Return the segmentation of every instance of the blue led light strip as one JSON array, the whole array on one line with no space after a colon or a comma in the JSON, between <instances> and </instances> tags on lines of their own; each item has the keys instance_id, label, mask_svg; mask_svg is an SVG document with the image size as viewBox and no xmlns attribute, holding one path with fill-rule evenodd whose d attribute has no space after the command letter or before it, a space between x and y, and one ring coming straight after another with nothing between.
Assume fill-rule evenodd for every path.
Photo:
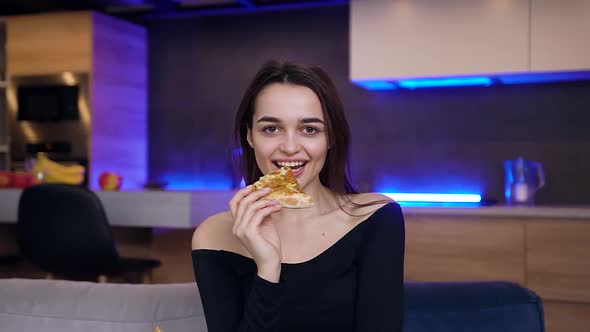
<instances>
[{"instance_id":1,"label":"blue led light strip","mask_svg":"<svg viewBox=\"0 0 590 332\"><path fill-rule=\"evenodd\" d=\"M477 203L481 201L481 195L475 194L445 194L423 193L381 193L399 202L421 202L444 203Z\"/></svg>"},{"instance_id":2,"label":"blue led light strip","mask_svg":"<svg viewBox=\"0 0 590 332\"><path fill-rule=\"evenodd\" d=\"M488 77L465 77L459 78L451 78L429 79L404 80L400 80L398 84L402 87L412 89L419 88L434 87L457 86L474 86L478 85L483 86L488 86L492 84L492 79Z\"/></svg>"},{"instance_id":3,"label":"blue led light strip","mask_svg":"<svg viewBox=\"0 0 590 332\"><path fill-rule=\"evenodd\" d=\"M396 89L396 85L394 83L386 81L380 80L374 80L369 81L354 81L354 83L369 90L391 90Z\"/></svg>"}]
</instances>

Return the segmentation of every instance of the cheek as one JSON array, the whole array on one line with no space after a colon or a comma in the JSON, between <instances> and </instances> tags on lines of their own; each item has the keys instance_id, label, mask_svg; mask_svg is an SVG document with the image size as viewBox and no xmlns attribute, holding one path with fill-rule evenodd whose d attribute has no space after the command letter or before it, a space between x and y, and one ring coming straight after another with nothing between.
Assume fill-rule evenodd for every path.
<instances>
[{"instance_id":1,"label":"cheek","mask_svg":"<svg viewBox=\"0 0 590 332\"><path fill-rule=\"evenodd\" d=\"M314 152L314 154L318 156L327 155L328 150L328 146L327 139L323 140L319 140L313 143L311 147Z\"/></svg>"},{"instance_id":2,"label":"cheek","mask_svg":"<svg viewBox=\"0 0 590 332\"><path fill-rule=\"evenodd\" d=\"M253 148L256 154L262 157L267 154L268 154L273 151L274 147L274 145L271 140L266 139L262 139L254 137L253 144Z\"/></svg>"},{"instance_id":3,"label":"cheek","mask_svg":"<svg viewBox=\"0 0 590 332\"><path fill-rule=\"evenodd\" d=\"M253 148L255 157L258 164L262 171L266 167L266 163L269 162L271 156L275 150L275 147L270 140L262 139L258 139L254 136L253 144Z\"/></svg>"}]
</instances>

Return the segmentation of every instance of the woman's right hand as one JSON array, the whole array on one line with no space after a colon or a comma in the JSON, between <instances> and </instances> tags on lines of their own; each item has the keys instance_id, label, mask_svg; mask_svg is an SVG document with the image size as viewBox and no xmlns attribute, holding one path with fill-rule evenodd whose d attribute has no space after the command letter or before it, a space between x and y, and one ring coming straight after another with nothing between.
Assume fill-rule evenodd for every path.
<instances>
[{"instance_id":1,"label":"woman's right hand","mask_svg":"<svg viewBox=\"0 0 590 332\"><path fill-rule=\"evenodd\" d=\"M282 256L280 239L276 228L273 223L268 221L267 217L272 213L280 210L281 207L280 202L263 198L271 192L270 188L266 188L254 191L251 185L237 192L231 200L229 204L233 219L234 224L232 230L234 235L236 235L255 261L258 269L258 275L262 278L272 282L278 282L280 274Z\"/></svg>"}]
</instances>

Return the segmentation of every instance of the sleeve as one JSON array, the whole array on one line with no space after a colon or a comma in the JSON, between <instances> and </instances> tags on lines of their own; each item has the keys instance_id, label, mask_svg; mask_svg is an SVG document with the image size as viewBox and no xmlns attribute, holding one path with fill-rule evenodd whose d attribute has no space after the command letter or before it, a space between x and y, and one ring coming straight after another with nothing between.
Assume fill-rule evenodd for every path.
<instances>
[{"instance_id":1,"label":"sleeve","mask_svg":"<svg viewBox=\"0 0 590 332\"><path fill-rule=\"evenodd\" d=\"M248 332L252 331L261 332L278 331L279 308L282 298L283 288L281 283L272 283L255 275L249 291L243 293L237 274L233 270L227 257L221 256L221 252L209 250L192 250L192 256L195 276L207 324L208 332Z\"/></svg>"},{"instance_id":2,"label":"sleeve","mask_svg":"<svg viewBox=\"0 0 590 332\"><path fill-rule=\"evenodd\" d=\"M377 211L376 219L370 220L371 224L366 230L358 259L358 281L356 295L355 332L401 332L403 327L404 303L404 259L405 235L404 218L400 206L396 204L389 204L383 207L384 211Z\"/></svg>"}]
</instances>

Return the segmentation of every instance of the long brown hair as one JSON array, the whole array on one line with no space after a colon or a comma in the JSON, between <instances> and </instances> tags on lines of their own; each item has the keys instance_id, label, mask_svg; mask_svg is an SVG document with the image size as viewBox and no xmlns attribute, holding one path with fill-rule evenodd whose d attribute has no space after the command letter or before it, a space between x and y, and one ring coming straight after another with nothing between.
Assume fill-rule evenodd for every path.
<instances>
[{"instance_id":1,"label":"long brown hair","mask_svg":"<svg viewBox=\"0 0 590 332\"><path fill-rule=\"evenodd\" d=\"M312 90L320 100L328 138L328 150L326 160L320 173L320 181L326 187L339 194L351 194L359 193L350 180L349 159L350 131L336 87L326 72L318 66L309 66L292 62L271 60L265 63L256 74L243 96L235 117L234 137L239 153L237 160L246 184L251 184L258 180L263 175L256 162L254 152L247 140L248 129L252 129L255 100L260 92L267 86L273 83L287 83L306 87Z\"/></svg>"}]
</instances>

